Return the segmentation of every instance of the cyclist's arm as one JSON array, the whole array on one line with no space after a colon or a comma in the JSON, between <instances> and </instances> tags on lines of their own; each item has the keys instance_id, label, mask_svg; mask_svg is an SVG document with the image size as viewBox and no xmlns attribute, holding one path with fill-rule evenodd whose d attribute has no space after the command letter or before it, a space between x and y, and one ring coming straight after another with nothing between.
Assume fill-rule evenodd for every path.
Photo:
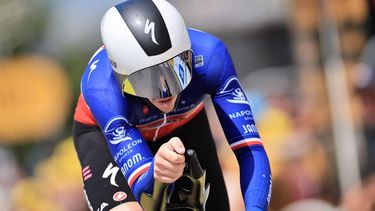
<instances>
[{"instance_id":1,"label":"cyclist's arm","mask_svg":"<svg viewBox=\"0 0 375 211\"><path fill-rule=\"evenodd\" d=\"M220 42L216 46L215 51L212 55L208 65L208 69L215 68L218 70L209 72L213 75L207 77L219 83L212 84L211 95L215 109L228 141L237 158L240 169L240 176L241 188L247 210L267 210L271 194L271 173L268 158L263 146L254 121L250 106L237 77L234 66L227 50L224 44Z\"/></svg>"},{"instance_id":2,"label":"cyclist's arm","mask_svg":"<svg viewBox=\"0 0 375 211\"><path fill-rule=\"evenodd\" d=\"M146 142L141 135L138 129L128 123L125 117L121 116L116 116L109 120L102 130L114 160L120 168L135 196L138 201L142 192L151 192L154 179L153 178L153 156Z\"/></svg>"},{"instance_id":3,"label":"cyclist's arm","mask_svg":"<svg viewBox=\"0 0 375 211\"><path fill-rule=\"evenodd\" d=\"M118 87L116 79L113 76L111 66L106 54L105 49L100 49L90 61L86 70L82 78L81 85L82 95L98 125L101 129L109 148L113 158L124 175L136 198L138 201L141 192L151 190L153 179L152 173L153 169L153 156L149 149L147 144L136 127L132 125L128 119L133 115L126 97L123 96L121 91Z\"/></svg>"}]
</instances>

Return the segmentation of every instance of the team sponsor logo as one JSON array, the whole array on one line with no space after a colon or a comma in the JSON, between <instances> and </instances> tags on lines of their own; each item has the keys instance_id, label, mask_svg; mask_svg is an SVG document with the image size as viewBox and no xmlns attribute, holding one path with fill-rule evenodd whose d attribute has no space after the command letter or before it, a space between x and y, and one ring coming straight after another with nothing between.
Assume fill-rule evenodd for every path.
<instances>
[{"instance_id":1,"label":"team sponsor logo","mask_svg":"<svg viewBox=\"0 0 375 211\"><path fill-rule=\"evenodd\" d=\"M155 129L161 126L161 125L166 126L170 124L175 123L184 119L188 118L192 115L196 113L194 112L200 111L201 105L203 108L203 104L202 103L196 106L196 104L191 104L183 107L177 108L173 111L173 115L167 116L166 122L164 122L164 119L159 119L150 123L142 124L137 125L137 127L140 131L151 130ZM143 121L139 123L142 123L146 121Z\"/></svg>"},{"instance_id":2,"label":"team sponsor logo","mask_svg":"<svg viewBox=\"0 0 375 211\"><path fill-rule=\"evenodd\" d=\"M151 3L145 3L145 1L130 1L133 2L129 4L125 3L117 4L115 7L121 16L136 40L140 46L148 56L153 56L161 54L170 49L172 45L166 25L162 16L158 10L155 4ZM135 25L134 22L135 18L137 20Z\"/></svg>"},{"instance_id":3,"label":"team sponsor logo","mask_svg":"<svg viewBox=\"0 0 375 211\"><path fill-rule=\"evenodd\" d=\"M87 166L82 169L82 174L84 182L85 181L91 178L92 176L91 170L89 165Z\"/></svg>"},{"instance_id":4,"label":"team sponsor logo","mask_svg":"<svg viewBox=\"0 0 375 211\"><path fill-rule=\"evenodd\" d=\"M151 36L152 42L158 45L159 45L159 44L156 39L155 36L155 23L151 21L147 18L144 28L144 33L146 34L150 34L151 31Z\"/></svg>"},{"instance_id":5,"label":"team sponsor logo","mask_svg":"<svg viewBox=\"0 0 375 211\"><path fill-rule=\"evenodd\" d=\"M98 211L104 211L104 209L110 204L103 202L105 203L103 203L99 206L101 207L96 210Z\"/></svg>"},{"instance_id":6,"label":"team sponsor logo","mask_svg":"<svg viewBox=\"0 0 375 211\"><path fill-rule=\"evenodd\" d=\"M143 118L139 120L139 124L143 124L143 123L152 121L158 118L158 115L152 115L150 116L146 117L148 118Z\"/></svg>"},{"instance_id":7,"label":"team sponsor logo","mask_svg":"<svg viewBox=\"0 0 375 211\"><path fill-rule=\"evenodd\" d=\"M249 103L246 98L246 97L241 88L240 83L237 77L230 77L225 84L224 88L217 93L220 95L226 95L230 94L232 98L231 99L227 99L228 102L236 104L245 104L249 105Z\"/></svg>"},{"instance_id":8,"label":"team sponsor logo","mask_svg":"<svg viewBox=\"0 0 375 211\"><path fill-rule=\"evenodd\" d=\"M195 67L197 67L195 68L200 67L204 65L203 55L198 55L194 57Z\"/></svg>"},{"instance_id":9,"label":"team sponsor logo","mask_svg":"<svg viewBox=\"0 0 375 211\"><path fill-rule=\"evenodd\" d=\"M90 72L96 69L97 68L97 64L99 61L99 59L95 60L90 66Z\"/></svg>"},{"instance_id":10,"label":"team sponsor logo","mask_svg":"<svg viewBox=\"0 0 375 211\"><path fill-rule=\"evenodd\" d=\"M114 139L110 140L110 143L114 145L118 144L125 141L132 140L132 138L126 136L126 131L125 126L120 126L116 128L115 128L113 132L112 131L113 138Z\"/></svg>"},{"instance_id":11,"label":"team sponsor logo","mask_svg":"<svg viewBox=\"0 0 375 211\"><path fill-rule=\"evenodd\" d=\"M92 73L97 67L97 63L99 62L99 59L95 60L90 66L90 70L88 76L87 81L89 81Z\"/></svg>"},{"instance_id":12,"label":"team sponsor logo","mask_svg":"<svg viewBox=\"0 0 375 211\"><path fill-rule=\"evenodd\" d=\"M258 134L258 131L255 124L244 124L246 125L242 125L243 129L244 129L243 134L247 134L252 133Z\"/></svg>"},{"instance_id":13,"label":"team sponsor logo","mask_svg":"<svg viewBox=\"0 0 375 211\"><path fill-rule=\"evenodd\" d=\"M93 55L90 59L88 63L89 65L93 59L96 58L97 55L103 50L104 50L105 46L104 48L104 45L100 47Z\"/></svg>"},{"instance_id":14,"label":"team sponsor logo","mask_svg":"<svg viewBox=\"0 0 375 211\"><path fill-rule=\"evenodd\" d=\"M129 170L130 169L138 163L142 161L145 158L139 153L136 154L131 157L125 162L123 164L121 168L122 173L125 175L126 175Z\"/></svg>"},{"instance_id":15,"label":"team sponsor logo","mask_svg":"<svg viewBox=\"0 0 375 211\"><path fill-rule=\"evenodd\" d=\"M133 150L132 149L139 144L143 143L142 142L142 139L138 139L133 141L130 142L130 141L126 144L117 152L116 153L114 157L115 162L121 162L123 157L125 157L129 155L129 154L133 152Z\"/></svg>"},{"instance_id":16,"label":"team sponsor logo","mask_svg":"<svg viewBox=\"0 0 375 211\"><path fill-rule=\"evenodd\" d=\"M248 120L252 119L252 113L250 109L245 109L247 110L244 110L232 113L228 115L230 118L231 119L235 119L241 117L245 119L246 120Z\"/></svg>"},{"instance_id":17,"label":"team sponsor logo","mask_svg":"<svg viewBox=\"0 0 375 211\"><path fill-rule=\"evenodd\" d=\"M126 193L122 191L120 191L116 192L113 196L113 200L116 201L122 201L126 199L127 198L127 194Z\"/></svg>"},{"instance_id":18,"label":"team sponsor logo","mask_svg":"<svg viewBox=\"0 0 375 211\"><path fill-rule=\"evenodd\" d=\"M112 163L109 163L109 164L105 170L102 176L102 178L107 179L109 176L110 178L110 184L114 186L119 187L115 180L116 178L117 172L118 174L119 169L116 165L115 167Z\"/></svg>"},{"instance_id":19,"label":"team sponsor logo","mask_svg":"<svg viewBox=\"0 0 375 211\"><path fill-rule=\"evenodd\" d=\"M241 88L236 88L232 93L233 99L227 99L228 102L239 104L250 104L247 101L245 96Z\"/></svg>"},{"instance_id":20,"label":"team sponsor logo","mask_svg":"<svg viewBox=\"0 0 375 211\"><path fill-rule=\"evenodd\" d=\"M196 104L192 104L185 106L181 107L177 107L174 111L174 113L185 112L190 110L194 108L195 106L196 108ZM184 101L184 104L186 104L186 101Z\"/></svg>"},{"instance_id":21,"label":"team sponsor logo","mask_svg":"<svg viewBox=\"0 0 375 211\"><path fill-rule=\"evenodd\" d=\"M126 136L127 132L126 134L125 124L128 124L128 122L125 117L120 116L118 116L113 118L109 121L108 122L105 127L104 132L109 138L109 142L114 145L118 144L122 142L132 140L132 138Z\"/></svg>"}]
</instances>

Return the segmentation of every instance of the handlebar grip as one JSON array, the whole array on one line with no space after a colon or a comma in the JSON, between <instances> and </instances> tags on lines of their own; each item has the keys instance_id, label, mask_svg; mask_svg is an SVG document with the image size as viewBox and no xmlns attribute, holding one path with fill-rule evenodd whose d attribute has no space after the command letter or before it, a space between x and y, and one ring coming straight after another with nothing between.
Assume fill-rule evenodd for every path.
<instances>
[{"instance_id":1,"label":"handlebar grip","mask_svg":"<svg viewBox=\"0 0 375 211\"><path fill-rule=\"evenodd\" d=\"M186 168L190 170L190 172L191 176L195 179L199 179L204 173L204 171L201 166L197 157L196 151L193 149L188 149L185 154L185 156L188 168Z\"/></svg>"}]
</instances>

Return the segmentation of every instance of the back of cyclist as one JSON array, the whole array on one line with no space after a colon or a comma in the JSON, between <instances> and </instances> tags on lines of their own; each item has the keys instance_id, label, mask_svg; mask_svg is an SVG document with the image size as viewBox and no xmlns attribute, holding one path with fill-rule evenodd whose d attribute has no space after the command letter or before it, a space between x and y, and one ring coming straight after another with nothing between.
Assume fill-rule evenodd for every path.
<instances>
[{"instance_id":1,"label":"back of cyclist","mask_svg":"<svg viewBox=\"0 0 375 211\"><path fill-rule=\"evenodd\" d=\"M194 149L198 154L202 168L206 170L206 182L212 185L205 210L229 210L229 204L225 185L202 101L205 95L210 95L227 139L236 156L240 166L241 186L247 210L267 210L271 189L271 175L267 156L256 128L249 104L238 80L233 63L225 46L219 39L205 32L186 28L183 19L175 8L165 0L128 0L109 9L102 19L101 29L104 46L98 49L89 62L81 82L81 92L76 109L73 128L74 142L82 167L85 192L90 206L94 209L104 210L126 208L133 210L142 209L137 202L143 192L152 193L154 180L166 183L173 183L181 177L185 166L185 149Z\"/></svg>"}]
</instances>

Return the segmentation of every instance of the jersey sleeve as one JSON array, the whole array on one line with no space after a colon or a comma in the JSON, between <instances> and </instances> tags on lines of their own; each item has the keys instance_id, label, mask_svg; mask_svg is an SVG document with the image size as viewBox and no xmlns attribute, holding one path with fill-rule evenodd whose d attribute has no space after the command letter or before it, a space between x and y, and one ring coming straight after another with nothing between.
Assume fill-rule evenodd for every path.
<instances>
[{"instance_id":1,"label":"jersey sleeve","mask_svg":"<svg viewBox=\"0 0 375 211\"><path fill-rule=\"evenodd\" d=\"M270 201L271 193L271 173L268 158L259 135L248 99L245 95L238 78L231 58L225 45L219 40L216 45L209 58L206 73L206 77L208 81L211 96L214 106L228 142L235 154L239 164L240 170L240 176L241 188L247 210L267 210Z\"/></svg>"},{"instance_id":2,"label":"jersey sleeve","mask_svg":"<svg viewBox=\"0 0 375 211\"><path fill-rule=\"evenodd\" d=\"M142 192L151 192L153 181L153 156L147 144L136 127L131 122L132 112L126 98L122 95L121 91L118 87L116 80L112 75L111 67L104 49L99 49L98 51L90 61L86 70L83 75L81 83L81 89L82 95L102 132L114 160L120 169L132 190L138 201Z\"/></svg>"},{"instance_id":3,"label":"jersey sleeve","mask_svg":"<svg viewBox=\"0 0 375 211\"><path fill-rule=\"evenodd\" d=\"M103 130L104 135L115 162L119 166L129 185L132 189L134 194L138 201L142 192L146 192L151 193L153 185L153 156L149 149L147 144L136 127L131 125L124 116L119 115L114 117L107 122Z\"/></svg>"}]
</instances>

